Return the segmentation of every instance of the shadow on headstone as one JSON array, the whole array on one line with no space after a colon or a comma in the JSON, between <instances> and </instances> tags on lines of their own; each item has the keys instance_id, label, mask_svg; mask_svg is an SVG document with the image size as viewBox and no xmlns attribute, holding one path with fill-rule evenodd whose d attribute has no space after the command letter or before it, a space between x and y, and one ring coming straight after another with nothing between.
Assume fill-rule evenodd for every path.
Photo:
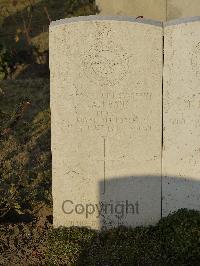
<instances>
[{"instance_id":1,"label":"shadow on headstone","mask_svg":"<svg viewBox=\"0 0 200 266\"><path fill-rule=\"evenodd\" d=\"M135 226L133 227L144 225L156 224L161 217L161 176L143 175L145 176L136 176L132 176L116 177L112 177L108 179L103 180L99 185L99 195L100 203L102 211L99 217L100 227L107 229L114 227L121 226Z\"/></svg>"},{"instance_id":2,"label":"shadow on headstone","mask_svg":"<svg viewBox=\"0 0 200 266\"><path fill-rule=\"evenodd\" d=\"M100 204L102 204L102 213L99 217L100 228L110 228L120 226L135 226L133 227L144 225L156 224L162 216L165 217L171 213L183 208L189 209L200 210L200 181L187 177L182 177L162 176L162 185L159 187L157 182L161 181L161 176L131 176L129 177L121 177L111 178L108 180L103 180L99 185L99 194Z\"/></svg>"}]
</instances>

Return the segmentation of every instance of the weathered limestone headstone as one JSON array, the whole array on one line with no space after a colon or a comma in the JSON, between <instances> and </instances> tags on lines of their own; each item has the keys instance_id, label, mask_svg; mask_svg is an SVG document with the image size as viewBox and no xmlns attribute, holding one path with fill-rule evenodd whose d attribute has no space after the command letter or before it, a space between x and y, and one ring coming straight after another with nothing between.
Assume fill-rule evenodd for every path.
<instances>
[{"instance_id":1,"label":"weathered limestone headstone","mask_svg":"<svg viewBox=\"0 0 200 266\"><path fill-rule=\"evenodd\" d=\"M163 168L163 213L164 216L173 211L183 208L195 209L200 210L200 33L200 18L192 18L194 19L179 20L167 23L164 30L165 42L165 47L164 52L165 56L164 79L164 93L163 97L164 101L164 137Z\"/></svg>"},{"instance_id":2,"label":"weathered limestone headstone","mask_svg":"<svg viewBox=\"0 0 200 266\"><path fill-rule=\"evenodd\" d=\"M166 11L166 0L96 0L96 4L99 10L101 16L102 15L110 15L129 16L144 16L144 18L165 21L167 12Z\"/></svg>"},{"instance_id":3,"label":"weathered limestone headstone","mask_svg":"<svg viewBox=\"0 0 200 266\"><path fill-rule=\"evenodd\" d=\"M196 16L200 16L200 1L198 0L167 0L167 20L170 20L180 18L191 17Z\"/></svg>"},{"instance_id":4,"label":"weathered limestone headstone","mask_svg":"<svg viewBox=\"0 0 200 266\"><path fill-rule=\"evenodd\" d=\"M131 226L153 224L161 218L161 160L162 106L162 26L159 22L139 21L133 19L90 16L57 21L52 23L50 27L50 54L51 88L52 134L54 226L86 226L98 229L104 227L113 227L121 224Z\"/></svg>"}]
</instances>

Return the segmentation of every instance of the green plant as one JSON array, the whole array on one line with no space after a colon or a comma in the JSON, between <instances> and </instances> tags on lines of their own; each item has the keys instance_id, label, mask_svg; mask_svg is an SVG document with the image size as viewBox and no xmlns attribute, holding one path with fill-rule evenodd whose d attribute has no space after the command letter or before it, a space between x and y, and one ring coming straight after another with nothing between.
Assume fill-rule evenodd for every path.
<instances>
[{"instance_id":1,"label":"green plant","mask_svg":"<svg viewBox=\"0 0 200 266\"><path fill-rule=\"evenodd\" d=\"M81 228L60 228L52 230L49 234L49 242L47 256L48 265L107 265L111 266L118 265L172 265L195 266L199 265L200 257L200 250L199 246L200 236L200 212L196 211L190 211L183 209L163 219L155 226L131 228L120 227L115 229L99 232L94 231Z\"/></svg>"}]
</instances>

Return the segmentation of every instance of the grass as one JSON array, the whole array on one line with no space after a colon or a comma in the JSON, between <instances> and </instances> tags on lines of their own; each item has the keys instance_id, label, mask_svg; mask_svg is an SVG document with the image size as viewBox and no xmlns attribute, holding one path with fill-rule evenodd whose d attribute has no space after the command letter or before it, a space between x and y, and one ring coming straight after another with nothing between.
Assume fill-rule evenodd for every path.
<instances>
[{"instance_id":1,"label":"grass","mask_svg":"<svg viewBox=\"0 0 200 266\"><path fill-rule=\"evenodd\" d=\"M41 79L33 80L14 80L0 82L1 93L0 102L0 159L1 193L0 206L2 210L4 205L10 211L18 209L18 211L35 213L37 206L43 204L51 205L51 158L50 135L50 120L49 97L49 80ZM26 102L30 103L27 110L19 116L20 111Z\"/></svg>"},{"instance_id":2,"label":"grass","mask_svg":"<svg viewBox=\"0 0 200 266\"><path fill-rule=\"evenodd\" d=\"M65 0L67 1L59 0L32 0L31 2L33 3L31 9L27 9L30 1L26 0L22 1L16 1L17 5L13 6L12 1L5 0L1 0L0 3L1 20L0 21L0 38L2 38L7 47L13 47L15 48L19 46L23 48L24 44L24 37L22 34L18 34L19 39L17 42L15 41L16 37L18 31L24 29L24 24L23 19L27 25L31 14L32 15L30 36L32 44L36 46L41 52L47 50L48 50L48 29L50 21L48 17L49 16L51 20L56 20L68 17L84 15L88 15L95 14L96 11L93 0ZM44 8L48 11L48 15L47 15Z\"/></svg>"}]
</instances>

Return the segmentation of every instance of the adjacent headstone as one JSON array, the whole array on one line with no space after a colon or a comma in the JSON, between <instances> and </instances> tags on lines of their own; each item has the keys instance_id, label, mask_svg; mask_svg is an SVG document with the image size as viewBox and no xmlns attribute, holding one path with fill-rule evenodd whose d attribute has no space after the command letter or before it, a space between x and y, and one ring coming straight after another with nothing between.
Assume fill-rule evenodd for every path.
<instances>
[{"instance_id":1,"label":"adjacent headstone","mask_svg":"<svg viewBox=\"0 0 200 266\"><path fill-rule=\"evenodd\" d=\"M155 224L161 217L161 147L162 121L162 35L163 31L161 23L149 21L140 21L129 18L91 16L57 21L52 23L50 27L50 53L51 87L52 137L54 226L85 226L97 229L104 227L108 228L120 225L135 226L140 225Z\"/></svg>"},{"instance_id":2,"label":"adjacent headstone","mask_svg":"<svg viewBox=\"0 0 200 266\"><path fill-rule=\"evenodd\" d=\"M200 16L200 1L198 0L168 0L167 3L167 20L169 20L181 18L197 16Z\"/></svg>"},{"instance_id":3,"label":"adjacent headstone","mask_svg":"<svg viewBox=\"0 0 200 266\"><path fill-rule=\"evenodd\" d=\"M130 16L143 16L144 18L157 20L164 21L166 20L166 13L167 15L166 6L166 0L96 0L96 4L98 8L98 12L100 12L100 15L109 15Z\"/></svg>"},{"instance_id":4,"label":"adjacent headstone","mask_svg":"<svg viewBox=\"0 0 200 266\"><path fill-rule=\"evenodd\" d=\"M163 215L165 216L174 211L184 208L200 210L200 34L200 18L192 18L194 19L179 20L166 23L164 33L165 38L164 59L165 64L164 71L164 93L163 97L164 103L164 111L163 115L164 123L163 176L162 180L163 200Z\"/></svg>"}]
</instances>

